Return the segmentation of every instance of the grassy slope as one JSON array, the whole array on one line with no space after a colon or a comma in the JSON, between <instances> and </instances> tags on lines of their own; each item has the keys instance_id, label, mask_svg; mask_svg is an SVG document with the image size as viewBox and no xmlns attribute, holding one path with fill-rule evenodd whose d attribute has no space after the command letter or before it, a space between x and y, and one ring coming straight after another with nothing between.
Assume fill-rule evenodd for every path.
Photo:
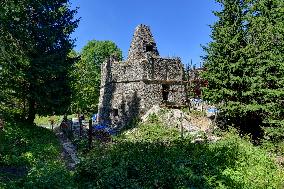
<instances>
[{"instance_id":1,"label":"grassy slope","mask_svg":"<svg viewBox=\"0 0 284 189\"><path fill-rule=\"evenodd\" d=\"M154 121L129 130L114 138L112 143L106 144L96 144L93 151L83 157L83 161L75 171L75 180L73 174L66 169L60 158L60 146L54 133L44 128L34 126L30 127L22 124L7 124L4 132L0 133L0 168L26 168L26 174L19 177L5 173L0 173L0 188L77 188L124 188L284 188L284 172L282 168L278 167L265 151L240 138L236 134L228 133L217 143L192 144L190 138L180 139L178 130L166 128Z\"/></svg>"},{"instance_id":2,"label":"grassy slope","mask_svg":"<svg viewBox=\"0 0 284 189\"><path fill-rule=\"evenodd\" d=\"M10 124L6 124L5 131L0 133L0 168L8 170L15 169L15 170L20 169L24 170L21 176L16 173L4 172L0 173L0 188L68 188L68 186L72 186L71 176L60 159L60 145L54 133L49 130L35 126L29 126L17 123Z\"/></svg>"},{"instance_id":3,"label":"grassy slope","mask_svg":"<svg viewBox=\"0 0 284 189\"><path fill-rule=\"evenodd\" d=\"M113 188L117 187L126 188L243 188L284 188L284 174L283 169L279 168L272 159L270 159L265 151L240 138L235 134L230 133L225 135L222 140L215 143L192 144L190 137L180 141L178 131L173 129L168 129L157 123L150 123L131 130L115 138L113 143L105 145L96 145L95 148L81 164L78 169L76 175L77 181L85 188L91 187L100 188Z\"/></svg>"}]
</instances>

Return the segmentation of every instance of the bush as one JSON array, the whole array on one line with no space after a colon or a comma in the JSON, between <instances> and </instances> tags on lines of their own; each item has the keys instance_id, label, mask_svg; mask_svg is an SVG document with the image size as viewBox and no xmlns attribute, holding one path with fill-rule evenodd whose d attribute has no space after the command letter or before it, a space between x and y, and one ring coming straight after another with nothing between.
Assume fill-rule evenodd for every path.
<instances>
[{"instance_id":1,"label":"bush","mask_svg":"<svg viewBox=\"0 0 284 189\"><path fill-rule=\"evenodd\" d=\"M50 162L38 163L33 167L30 170L28 176L24 179L23 186L25 188L59 188L57 189L66 188L72 188L76 186L73 184L72 175L60 161L53 161L55 162Z\"/></svg>"},{"instance_id":2,"label":"bush","mask_svg":"<svg viewBox=\"0 0 284 189\"><path fill-rule=\"evenodd\" d=\"M61 148L58 139L52 131L33 125L27 125L20 123L8 123L5 126L5 130L0 135L0 168L5 167L14 169L25 168L25 172L21 175L16 175L19 173L11 174L6 174L4 173L0 174L0 188L67 188L73 186L72 178L69 172L60 158Z\"/></svg>"},{"instance_id":3,"label":"bush","mask_svg":"<svg viewBox=\"0 0 284 189\"><path fill-rule=\"evenodd\" d=\"M284 173L282 169L278 169L277 165L267 156L266 152L257 147L255 147L247 141L239 138L236 134L229 133L221 140L215 143L192 144L190 139L181 140L177 132L167 129L160 125L150 124L148 125L141 125L135 129L115 138L113 143L102 145L97 145L94 149L79 166L75 174L76 181L84 188L280 188L284 186L283 179Z\"/></svg>"}]
</instances>

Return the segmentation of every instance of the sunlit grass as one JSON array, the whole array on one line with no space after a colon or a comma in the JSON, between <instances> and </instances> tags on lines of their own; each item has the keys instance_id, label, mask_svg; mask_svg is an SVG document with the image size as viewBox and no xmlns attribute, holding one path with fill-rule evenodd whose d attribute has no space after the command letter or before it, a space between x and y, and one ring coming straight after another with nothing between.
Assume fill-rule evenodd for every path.
<instances>
[{"instance_id":1,"label":"sunlit grass","mask_svg":"<svg viewBox=\"0 0 284 189\"><path fill-rule=\"evenodd\" d=\"M150 123L152 124L140 124L137 128L131 129L114 138L112 143L101 145L96 145L94 149L80 165L76 173L77 180L83 187L104 188L110 186L115 186L123 188L241 188L283 188L284 171L270 158L266 152L259 147L253 146L248 140L240 138L237 134L233 132L225 133L220 141L213 143L209 143L205 142L200 144L192 143L192 139L188 137L181 139L178 130L171 129L167 128L160 124Z\"/></svg>"},{"instance_id":2,"label":"sunlit grass","mask_svg":"<svg viewBox=\"0 0 284 189\"><path fill-rule=\"evenodd\" d=\"M61 158L61 147L57 138L53 132L44 128L33 125L27 125L19 123L12 124L6 123L5 130L0 133L0 167L4 167L14 169L16 170L23 167L27 170L25 173L19 177L15 177L4 173L0 174L0 188L59 188L71 186L73 182L70 175L71 174L66 168Z\"/></svg>"}]
</instances>

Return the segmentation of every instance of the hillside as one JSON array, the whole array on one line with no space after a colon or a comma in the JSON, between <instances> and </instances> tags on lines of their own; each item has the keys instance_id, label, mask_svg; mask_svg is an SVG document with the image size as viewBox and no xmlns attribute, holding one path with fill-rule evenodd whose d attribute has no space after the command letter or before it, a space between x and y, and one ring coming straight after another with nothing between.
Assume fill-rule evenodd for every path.
<instances>
[{"instance_id":1,"label":"hillside","mask_svg":"<svg viewBox=\"0 0 284 189\"><path fill-rule=\"evenodd\" d=\"M97 144L91 152L86 156L77 169L75 175L76 181L86 188L157 188L283 188L283 184L284 169L275 163L274 159L268 156L267 152L259 147L253 146L248 140L240 138L234 131L219 134L222 138L216 142L209 142L205 140L199 143L193 143L193 137L189 135L181 139L179 130L175 128L170 128L162 124L158 117L151 116L155 118L148 121L113 138L112 143L102 144Z\"/></svg>"},{"instance_id":2,"label":"hillside","mask_svg":"<svg viewBox=\"0 0 284 189\"><path fill-rule=\"evenodd\" d=\"M73 171L69 170L64 163L59 140L52 131L38 126L29 127L23 124L6 124L5 130L0 132L0 171L0 188L118 188L235 188L283 188L284 169L276 162L276 156L264 149L265 146L253 146L246 137L240 138L234 129L227 133L216 129L212 133L220 139L216 141L209 141L205 133L199 132L198 137L204 140L193 140L197 135L187 134L182 136L179 128L163 124L161 115L152 114L144 123L139 122L116 136L112 136L112 141L107 143L95 142L91 151L87 152L84 146L84 139L80 144L79 154L81 161Z\"/></svg>"}]
</instances>

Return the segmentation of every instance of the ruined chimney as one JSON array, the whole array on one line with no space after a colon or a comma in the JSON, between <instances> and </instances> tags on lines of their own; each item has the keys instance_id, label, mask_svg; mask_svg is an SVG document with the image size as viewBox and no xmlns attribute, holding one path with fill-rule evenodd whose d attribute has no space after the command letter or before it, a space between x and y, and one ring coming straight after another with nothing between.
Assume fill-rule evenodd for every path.
<instances>
[{"instance_id":1,"label":"ruined chimney","mask_svg":"<svg viewBox=\"0 0 284 189\"><path fill-rule=\"evenodd\" d=\"M132 41L129 51L128 56L128 60L137 60L146 58L150 56L155 57L159 56L159 51L158 53L157 47L152 34L149 26L143 25L142 24L136 27L134 35Z\"/></svg>"}]
</instances>

